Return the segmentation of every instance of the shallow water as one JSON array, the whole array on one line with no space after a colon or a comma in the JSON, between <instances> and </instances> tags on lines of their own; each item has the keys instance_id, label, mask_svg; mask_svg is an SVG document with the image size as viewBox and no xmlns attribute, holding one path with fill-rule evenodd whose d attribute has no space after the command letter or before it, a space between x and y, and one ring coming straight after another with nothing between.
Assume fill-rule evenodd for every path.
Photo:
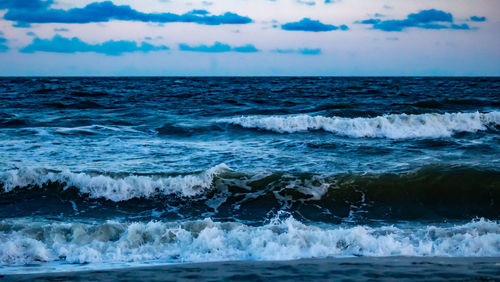
<instances>
[{"instance_id":1,"label":"shallow water","mask_svg":"<svg viewBox=\"0 0 500 282\"><path fill-rule=\"evenodd\" d=\"M500 257L500 78L313 78L0 78L0 273L28 272L32 264L45 271L70 271L82 265L92 269L148 264L224 261L263 261L352 256L380 257L391 256Z\"/></svg>"},{"instance_id":2,"label":"shallow water","mask_svg":"<svg viewBox=\"0 0 500 282\"><path fill-rule=\"evenodd\" d=\"M397 257L371 258L357 257L356 258L318 259L309 259L290 261L273 261L269 262L247 261L210 263L136 267L95 271L82 271L62 273L0 276L1 279L12 281L134 281L163 281L167 280L184 281L267 281L271 280L288 281L306 280L315 281L411 281L495 281L500 279L500 266L497 260L490 258L441 258Z\"/></svg>"}]
</instances>

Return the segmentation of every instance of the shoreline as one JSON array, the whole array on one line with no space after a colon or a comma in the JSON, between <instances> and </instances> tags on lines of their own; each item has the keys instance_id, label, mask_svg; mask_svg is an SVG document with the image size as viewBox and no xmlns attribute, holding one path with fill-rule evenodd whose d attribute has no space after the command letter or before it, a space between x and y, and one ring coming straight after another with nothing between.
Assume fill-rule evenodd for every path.
<instances>
[{"instance_id":1,"label":"shoreline","mask_svg":"<svg viewBox=\"0 0 500 282\"><path fill-rule=\"evenodd\" d=\"M135 281L156 281L173 280L190 281L201 280L205 281L228 280L251 281L263 281L271 279L277 279L281 281L304 280L308 279L317 281L350 279L357 280L377 279L382 280L433 280L500 280L500 257L352 257L344 258L305 259L286 261L237 261L173 264L153 266L143 266L124 268L47 273L0 275L0 280L9 281Z\"/></svg>"}]
</instances>

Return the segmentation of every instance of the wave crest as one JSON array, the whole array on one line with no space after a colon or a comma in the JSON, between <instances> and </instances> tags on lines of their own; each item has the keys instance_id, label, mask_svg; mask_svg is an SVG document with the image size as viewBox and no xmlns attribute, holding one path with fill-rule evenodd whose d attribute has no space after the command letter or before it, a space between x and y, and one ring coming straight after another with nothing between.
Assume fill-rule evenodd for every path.
<instances>
[{"instance_id":1,"label":"wave crest","mask_svg":"<svg viewBox=\"0 0 500 282\"><path fill-rule=\"evenodd\" d=\"M213 186L214 176L224 171L231 170L225 164L221 164L197 174L192 174L166 177L154 176L144 176L132 175L121 178L117 178L106 175L95 175L84 173L76 173L68 171L56 172L51 172L43 170L29 169L12 170L0 174L0 187L3 187L3 192L9 192L17 188L25 188L40 187L53 183L59 183L63 184L63 189L67 189L71 187L75 187L79 189L80 193L87 194L92 198L104 198L115 202L129 200L135 198L146 198L158 195L162 195L177 194L181 196L194 196L200 194L209 189Z\"/></svg>"},{"instance_id":2,"label":"wave crest","mask_svg":"<svg viewBox=\"0 0 500 282\"><path fill-rule=\"evenodd\" d=\"M291 133L318 130L334 133L339 135L357 138L363 137L400 139L411 138L431 138L448 137L459 132L474 132L487 130L489 126L496 126L500 125L500 112L481 113L476 112L474 113L448 113L440 114L434 113L414 115L410 114L397 114L387 115L370 118L354 118L332 117L303 115L285 116L245 116L222 120L220 122L236 125L246 128L251 128L265 130L280 133Z\"/></svg>"}]
</instances>

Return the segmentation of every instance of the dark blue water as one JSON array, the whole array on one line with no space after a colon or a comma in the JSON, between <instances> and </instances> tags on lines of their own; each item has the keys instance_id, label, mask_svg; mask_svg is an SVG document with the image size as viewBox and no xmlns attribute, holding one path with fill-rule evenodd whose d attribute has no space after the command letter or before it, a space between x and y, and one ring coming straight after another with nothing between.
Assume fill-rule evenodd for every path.
<instances>
[{"instance_id":1,"label":"dark blue water","mask_svg":"<svg viewBox=\"0 0 500 282\"><path fill-rule=\"evenodd\" d=\"M0 272L51 271L83 265L98 268L173 262L201 262L221 260L271 260L349 256L500 256L500 78L325 78L0 78L0 265Z\"/></svg>"}]
</instances>

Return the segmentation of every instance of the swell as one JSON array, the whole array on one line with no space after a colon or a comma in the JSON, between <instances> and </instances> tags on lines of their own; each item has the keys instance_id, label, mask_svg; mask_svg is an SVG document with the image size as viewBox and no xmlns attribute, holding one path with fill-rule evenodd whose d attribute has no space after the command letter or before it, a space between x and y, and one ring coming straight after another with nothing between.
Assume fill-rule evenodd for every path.
<instances>
[{"instance_id":1,"label":"swell","mask_svg":"<svg viewBox=\"0 0 500 282\"><path fill-rule=\"evenodd\" d=\"M150 128L145 133L152 132L156 135L164 137L194 137L202 135L216 135L228 131L240 134L236 129L254 129L262 131L282 134L295 133L308 133L314 131L322 131L333 134L353 138L376 138L405 139L414 138L427 139L449 137L459 133L498 132L500 125L500 112L496 111L485 113L476 112L472 113L450 113L402 114L394 114L371 117L360 117L361 113L366 115L366 111L356 113L355 117L327 116L302 114L296 115L255 115L217 119L202 124L180 125L173 123L166 123L158 127ZM56 134L68 135L73 134L94 134L116 132L127 133L140 133L140 128L125 120L103 120L101 124L96 124L86 119L68 122L63 118L50 122L13 118L2 119L0 116L0 128L25 128L42 127L54 129Z\"/></svg>"},{"instance_id":2,"label":"swell","mask_svg":"<svg viewBox=\"0 0 500 282\"><path fill-rule=\"evenodd\" d=\"M215 222L210 219L179 222L163 222L159 221L122 223L114 221L95 223L58 222L54 221L6 220L0 221L0 265L24 264L50 262L58 262L62 264L144 262L203 262L233 260L257 260L261 261L354 256L453 256L457 257L500 256L500 224L494 221L478 220L459 225L387 226L383 227L355 226L316 226L304 224L292 217L273 217L268 223L261 226L253 226L232 222Z\"/></svg>"},{"instance_id":3,"label":"swell","mask_svg":"<svg viewBox=\"0 0 500 282\"><path fill-rule=\"evenodd\" d=\"M493 169L483 169L470 167L432 166L406 173L318 175L303 173L270 172L250 174L239 173L231 170L226 165L220 165L199 173L173 176L160 175L99 175L82 173L21 170L6 172L1 177L0 208L3 214L14 216L29 216L35 214L60 214L99 217L112 217L118 215L169 218L199 218L209 215L215 218L260 221L267 217L268 213L284 210L301 219L336 223L349 221L384 220L469 219L480 217L494 219L500 217L500 171ZM47 201L53 201L52 205L46 205Z\"/></svg>"},{"instance_id":4,"label":"swell","mask_svg":"<svg viewBox=\"0 0 500 282\"><path fill-rule=\"evenodd\" d=\"M442 114L434 113L414 115L410 114L396 114L379 116L371 118L351 118L302 115L280 116L245 116L218 120L221 122L241 127L281 133L290 133L314 131L319 130L343 136L358 138L366 137L399 139L414 138L430 138L449 137L456 133L465 132L474 132L497 128L500 124L500 112L495 111L487 113L446 113Z\"/></svg>"}]
</instances>

